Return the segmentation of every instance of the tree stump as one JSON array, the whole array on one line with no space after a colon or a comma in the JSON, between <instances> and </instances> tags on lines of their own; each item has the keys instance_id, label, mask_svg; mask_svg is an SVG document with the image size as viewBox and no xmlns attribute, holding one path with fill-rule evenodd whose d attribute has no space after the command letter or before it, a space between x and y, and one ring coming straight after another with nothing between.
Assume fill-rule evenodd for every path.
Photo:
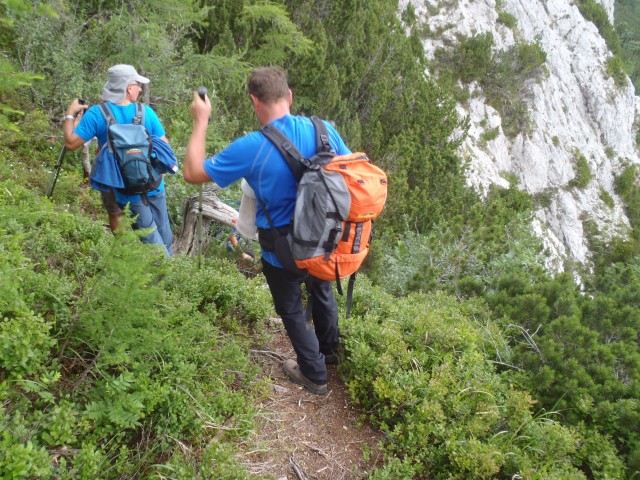
<instances>
[{"instance_id":1,"label":"tree stump","mask_svg":"<svg viewBox=\"0 0 640 480\"><path fill-rule=\"evenodd\" d=\"M198 232L199 194L192 195L185 201L183 211L183 219L182 230L174 243L173 250L177 253L185 253L193 255L197 255L204 250L208 241L208 237L207 233L210 226L214 221L235 228L239 212L222 201L218 198L217 193L221 188L214 184L203 185L202 206L202 244L198 247Z\"/></svg>"}]
</instances>

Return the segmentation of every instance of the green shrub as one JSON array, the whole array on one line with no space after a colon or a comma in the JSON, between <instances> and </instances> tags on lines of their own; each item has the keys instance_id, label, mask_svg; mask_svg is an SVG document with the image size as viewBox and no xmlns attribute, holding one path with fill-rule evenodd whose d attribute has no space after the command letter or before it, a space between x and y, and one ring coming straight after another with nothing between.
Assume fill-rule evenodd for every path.
<instances>
[{"instance_id":1,"label":"green shrub","mask_svg":"<svg viewBox=\"0 0 640 480\"><path fill-rule=\"evenodd\" d=\"M51 478L53 472L49 462L49 455L46 449L42 447L37 447L30 441L21 443L12 438L8 432L4 431L0 439L0 471L4 478L23 479L41 478L46 479Z\"/></svg>"},{"instance_id":2,"label":"green shrub","mask_svg":"<svg viewBox=\"0 0 640 480\"><path fill-rule=\"evenodd\" d=\"M543 71L542 67L546 60L546 54L539 43L520 43L507 50L496 53L491 70L485 81L481 81L489 102L500 112L503 118L503 130L507 136L513 137L520 133L527 133L531 126L527 102L529 92L521 86L528 80L539 78Z\"/></svg>"},{"instance_id":3,"label":"green shrub","mask_svg":"<svg viewBox=\"0 0 640 480\"><path fill-rule=\"evenodd\" d=\"M458 218L459 224L453 222L439 225L428 235L416 234L408 228L400 238L386 237L376 241L372 255L375 259L368 273L374 282L395 295L404 295L411 291L430 291L438 288L463 296L485 288L493 276L503 271L512 261L526 270L536 270L544 261L540 242L532 233L529 221L533 198L513 185L510 189L492 188L485 203L467 211L464 218ZM504 241L510 238L519 238L518 242L512 243Z\"/></svg>"},{"instance_id":4,"label":"green shrub","mask_svg":"<svg viewBox=\"0 0 640 480\"><path fill-rule=\"evenodd\" d=\"M602 477L623 478L622 467L633 468L638 447L636 419L633 403L638 354L636 325L638 317L630 305L637 303L634 253L639 251L632 240L601 246L607 256L595 261L598 266L598 284L588 288L589 295L582 295L569 272L552 278L540 266L545 262L541 247L531 233L526 214L528 202L504 190L491 191L484 209L471 210L462 222L466 228L441 228L429 236L406 233L395 243L387 238L377 244L385 245L384 258L376 263L372 278L382 277L381 287L398 296L413 291L425 292L443 289L461 298L484 297L513 350L501 353L503 362L521 369L518 382L523 389L531 391L539 407L548 412L558 411L554 419L577 428L572 434L584 439L598 438L603 448L594 448L594 443L585 441L571 456L573 465L585 473L596 467ZM389 300L395 307L379 312L386 301L376 293L365 293L366 298L375 299L370 308L357 307L358 313L384 330L371 332L371 340L360 340L360 345L368 345L353 368L367 372L376 371L375 352L410 351L403 337L381 340L398 323L403 324L402 305L405 300L418 304L416 297ZM630 168L617 179L617 190L635 192L635 168ZM456 466L475 469L478 479L488 465L465 460ZM556 471L552 478L581 478L571 466L571 472ZM392 390L394 399L407 403L407 396L416 394ZM539 434L550 440L567 436L547 432ZM395 370L391 366L386 375L379 371L380 378L393 379ZM527 471L528 460L518 458L520 472ZM439 328L446 329L448 314L442 313ZM427 318L435 308L431 305L422 307ZM382 406L388 400L380 400L375 412L385 412ZM403 381L412 386L420 381L412 377ZM406 463L391 462L401 472ZM414 324L405 331L421 332ZM372 386L383 385L380 381L368 380ZM386 477L380 471L377 478L393 478L393 473ZM527 230L531 236L531 242L524 241ZM442 351L430 344L434 355ZM406 403L396 409L405 412ZM422 359L411 350L412 358ZM612 269L611 262L622 262ZM376 399L377 391L368 391ZM472 446L466 445L466 451L472 452ZM536 460L529 465L535 470ZM410 437L409 432L396 427ZM433 391L432 385L424 390Z\"/></svg>"},{"instance_id":5,"label":"green shrub","mask_svg":"<svg viewBox=\"0 0 640 480\"><path fill-rule=\"evenodd\" d=\"M34 266L22 253L20 247L24 237L19 235L13 236L8 230L0 230L0 238L3 246L0 250L0 282L3 286L0 292L0 371L11 372L12 376L34 375L42 371L45 363L49 357L55 342L51 335L52 324L33 311L29 301L30 290L24 290L24 277L33 277L31 271ZM16 275L21 271L25 271L25 275Z\"/></svg>"},{"instance_id":6,"label":"green shrub","mask_svg":"<svg viewBox=\"0 0 640 480\"><path fill-rule=\"evenodd\" d=\"M507 12L501 11L500 13L499 11L497 22L503 24L509 28L513 30L517 27L517 21L516 17L511 14Z\"/></svg>"},{"instance_id":7,"label":"green shrub","mask_svg":"<svg viewBox=\"0 0 640 480\"><path fill-rule=\"evenodd\" d=\"M616 152L614 148L610 146L607 146L605 149L605 156L606 154L607 158L612 159L615 157Z\"/></svg>"},{"instance_id":8,"label":"green shrub","mask_svg":"<svg viewBox=\"0 0 640 480\"><path fill-rule=\"evenodd\" d=\"M534 398L513 387L514 377L498 374L490 364L493 359L509 364L510 353L507 343L491 320L489 312L481 303L474 301L461 302L441 294L409 296L401 299L389 297L379 290L372 290L362 282L356 290L354 317L344 324L347 361L339 367L345 376L350 393L365 409L370 420L387 434L386 450L393 459L388 466L375 473L373 478L391 478L403 471L408 478L461 478L530 477L542 469L552 478L586 478L577 468L581 461L577 447L582 440L579 434L555 421L554 415L533 412ZM592 468L605 468L593 463Z\"/></svg>"},{"instance_id":9,"label":"green shrub","mask_svg":"<svg viewBox=\"0 0 640 480\"><path fill-rule=\"evenodd\" d=\"M636 167L632 165L633 166L628 167L619 175L615 178L614 185L615 193L623 197L625 197L631 194L634 188L636 180L637 175L637 171Z\"/></svg>"},{"instance_id":10,"label":"green shrub","mask_svg":"<svg viewBox=\"0 0 640 480\"><path fill-rule=\"evenodd\" d=\"M537 207L548 208L551 206L553 198L554 193L554 189L548 188L534 194L533 202Z\"/></svg>"},{"instance_id":11,"label":"green shrub","mask_svg":"<svg viewBox=\"0 0 640 480\"><path fill-rule=\"evenodd\" d=\"M606 71L609 76L613 78L614 82L617 87L623 87L627 86L627 79L628 79L623 59L619 55L615 55L606 60Z\"/></svg>"},{"instance_id":12,"label":"green shrub","mask_svg":"<svg viewBox=\"0 0 640 480\"><path fill-rule=\"evenodd\" d=\"M466 84L477 80L482 87L488 102L501 113L503 131L508 137L513 137L522 132L527 133L531 127L527 103L528 90L521 88L527 80L539 78L543 71L542 67L546 60L546 54L539 43L519 43L504 51L492 52L493 38L491 33L462 38L459 45L449 50L441 49L436 52L436 68L439 73L453 72L455 78Z\"/></svg>"},{"instance_id":13,"label":"green shrub","mask_svg":"<svg viewBox=\"0 0 640 480\"><path fill-rule=\"evenodd\" d=\"M5 317L0 325L0 368L10 372L14 375L32 375L38 373L42 368L44 363L49 357L51 349L56 341L50 336L51 325L34 315L26 314L9 319Z\"/></svg>"},{"instance_id":14,"label":"green shrub","mask_svg":"<svg viewBox=\"0 0 640 480\"><path fill-rule=\"evenodd\" d=\"M593 178L593 174L592 173L588 162L586 158L580 152L576 152L577 155L575 167L575 177L567 184L571 187L578 188L586 188Z\"/></svg>"},{"instance_id":15,"label":"green shrub","mask_svg":"<svg viewBox=\"0 0 640 480\"><path fill-rule=\"evenodd\" d=\"M474 80L483 80L487 75L491 66L492 56L493 37L491 33L485 33L463 38L458 46L453 50L447 50L441 49L436 52L436 58L440 67L449 66L453 68L456 73L456 77L460 79L465 83L469 83Z\"/></svg>"},{"instance_id":16,"label":"green shrub","mask_svg":"<svg viewBox=\"0 0 640 480\"><path fill-rule=\"evenodd\" d=\"M622 199L624 203L625 211L629 219L632 228L637 229L640 225L640 188L636 185L637 171L636 166L632 165L624 170L614 181L614 187L615 191ZM634 233L634 238L639 238Z\"/></svg>"},{"instance_id":17,"label":"green shrub","mask_svg":"<svg viewBox=\"0 0 640 480\"><path fill-rule=\"evenodd\" d=\"M634 326L638 321L637 316L628 309L628 301L634 296L639 279L634 271L637 258L627 258L624 264L610 264L605 258L594 279L596 284L587 287L587 295L583 295L568 274L559 275L555 278L539 275L506 274L496 287L487 289L486 297L497 318L504 318L506 322L516 321L523 334L523 342L515 346L512 360L531 375L527 383L542 408L560 411L564 421L581 429L596 430L609 439L601 451L604 457L614 459L607 468L619 471L623 459L627 468L634 463L633 456L637 450L638 418L633 412L636 407L635 393L639 353ZM581 456L594 447L585 445ZM527 333L537 331L535 337L529 337ZM598 463L595 452L589 454ZM621 478L619 473L612 478Z\"/></svg>"},{"instance_id":18,"label":"green shrub","mask_svg":"<svg viewBox=\"0 0 640 480\"><path fill-rule=\"evenodd\" d=\"M620 39L609 19L607 12L603 5L594 0L577 0L577 4L578 8L585 19L594 23L605 41L609 49L617 56L620 52L621 48Z\"/></svg>"},{"instance_id":19,"label":"green shrub","mask_svg":"<svg viewBox=\"0 0 640 480\"><path fill-rule=\"evenodd\" d=\"M249 362L247 332L260 329L261 322L273 312L269 295L257 279L246 279L231 263L209 259L200 270L190 257L179 256L169 259L153 246L140 243L139 234L127 228L117 238L91 220L66 211L6 178L0 185L0 318L0 397L4 407L0 411L0 446L11 445L0 454L0 476L15 478L51 478L52 453L65 447L70 453L56 463L60 478L138 476L161 458L169 458L177 447L173 438L188 438L197 451L208 442L208 429L225 424L225 435L216 458L233 470L236 461L233 455L237 439L245 438L254 427L250 393L256 367ZM199 468L207 459L198 455L192 459ZM144 445L134 448L142 433L145 437ZM260 342L261 335L253 335L252 342Z\"/></svg>"},{"instance_id":20,"label":"green shrub","mask_svg":"<svg viewBox=\"0 0 640 480\"><path fill-rule=\"evenodd\" d=\"M599 193L599 197L602 202L610 209L614 208L615 204L615 202L613 198L609 193L609 192L602 188L601 188Z\"/></svg>"},{"instance_id":21,"label":"green shrub","mask_svg":"<svg viewBox=\"0 0 640 480\"><path fill-rule=\"evenodd\" d=\"M498 127L494 127L494 128L487 130L483 131L481 135L480 134L481 143L485 144L490 141L494 140L498 137L500 132L500 128Z\"/></svg>"},{"instance_id":22,"label":"green shrub","mask_svg":"<svg viewBox=\"0 0 640 480\"><path fill-rule=\"evenodd\" d=\"M155 473L162 478L168 475L174 478L187 478L197 480L204 480L217 478L231 480L243 480L248 478L267 480L272 477L257 475L250 475L244 467L238 465L234 457L235 451L227 445L212 440L197 457L189 451L178 452L163 465L154 466Z\"/></svg>"}]
</instances>

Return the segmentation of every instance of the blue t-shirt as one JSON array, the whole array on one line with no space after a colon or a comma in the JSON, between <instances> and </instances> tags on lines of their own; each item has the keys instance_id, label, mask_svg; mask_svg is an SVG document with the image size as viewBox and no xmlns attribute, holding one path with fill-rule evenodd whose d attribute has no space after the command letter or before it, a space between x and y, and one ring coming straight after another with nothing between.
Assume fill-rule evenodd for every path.
<instances>
[{"instance_id":1,"label":"blue t-shirt","mask_svg":"<svg viewBox=\"0 0 640 480\"><path fill-rule=\"evenodd\" d=\"M87 142L94 137L97 137L99 149L107 142L107 123L102 114L98 105L94 105L87 109L73 132ZM136 113L136 103L131 103L127 105L118 105L107 101L107 103L117 123L126 124L132 123ZM155 112L148 105L143 105L144 110L145 126L151 135L161 137L165 135L165 131ZM140 195L126 195L115 189L116 202L123 205L130 202L137 202L141 200ZM160 185L154 190L147 192L147 196L152 196L164 191L164 178Z\"/></svg>"},{"instance_id":2,"label":"blue t-shirt","mask_svg":"<svg viewBox=\"0 0 640 480\"><path fill-rule=\"evenodd\" d=\"M260 203L264 202L275 227L282 227L290 224L294 213L297 187L296 181L286 161L275 146L258 130L237 139L221 152L205 161L204 168L211 179L222 188L244 177L255 193L258 200L256 225L260 228L269 230L270 226ZM306 158L313 156L316 152L315 130L310 119L302 116L287 115L270 123L285 134ZM330 143L338 155L342 155L351 153L338 133L332 126L325 122L329 135ZM263 252L263 258L274 266L281 267L273 252Z\"/></svg>"}]
</instances>

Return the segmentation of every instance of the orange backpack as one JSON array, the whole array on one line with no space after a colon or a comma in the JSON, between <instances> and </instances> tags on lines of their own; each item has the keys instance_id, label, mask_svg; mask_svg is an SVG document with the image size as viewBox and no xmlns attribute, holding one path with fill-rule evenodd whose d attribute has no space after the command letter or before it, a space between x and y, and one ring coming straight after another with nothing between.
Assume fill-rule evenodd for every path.
<instances>
[{"instance_id":1,"label":"orange backpack","mask_svg":"<svg viewBox=\"0 0 640 480\"><path fill-rule=\"evenodd\" d=\"M330 145L327 128L323 121L315 117L311 117L316 133L317 154L306 160L285 135L273 125L263 125L262 132L278 149L286 160L298 182L295 210L290 228L283 232L275 228L263 203L262 207L271 228L273 249L280 261L286 269L299 274L307 274L323 280L336 281L338 292L342 294L340 279L350 276L347 298L347 318L350 311L352 291L356 273L369 251L372 229L372 222L383 210L387 195L387 175L371 162L365 153L360 152L337 156Z\"/></svg>"}]
</instances>

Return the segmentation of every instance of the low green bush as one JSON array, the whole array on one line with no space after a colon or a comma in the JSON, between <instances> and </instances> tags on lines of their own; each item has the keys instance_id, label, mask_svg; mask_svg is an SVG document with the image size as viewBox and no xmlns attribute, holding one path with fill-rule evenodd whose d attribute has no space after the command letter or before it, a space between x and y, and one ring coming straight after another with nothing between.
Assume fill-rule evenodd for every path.
<instances>
[{"instance_id":1,"label":"low green bush","mask_svg":"<svg viewBox=\"0 0 640 480\"><path fill-rule=\"evenodd\" d=\"M486 145L487 142L494 140L498 137L500 132L500 128L499 127L496 127L483 131L481 135L480 136L481 142Z\"/></svg>"},{"instance_id":2,"label":"low green bush","mask_svg":"<svg viewBox=\"0 0 640 480\"><path fill-rule=\"evenodd\" d=\"M603 188L601 188L599 193L599 197L600 199L608 208L613 209L615 205L615 202L611 194Z\"/></svg>"},{"instance_id":3,"label":"low green bush","mask_svg":"<svg viewBox=\"0 0 640 480\"><path fill-rule=\"evenodd\" d=\"M273 313L269 294L256 279L245 279L230 262L209 258L200 270L191 258L179 255L169 260L160 249L139 242L139 233L128 228L118 237L106 232L103 226L54 204L10 178L0 180L0 342L0 469L1 478L87 478L146 477L162 470L155 465L171 457L179 458L177 439L186 438L198 453L189 463L206 472L236 471L235 478L246 478L246 473L233 457L240 439L246 438L254 427L252 395L256 367L249 361L249 342L261 342L261 334L247 335L260 330L261 322ZM208 446L212 431L225 426L217 447ZM215 460L218 468L206 463Z\"/></svg>"},{"instance_id":4,"label":"low green bush","mask_svg":"<svg viewBox=\"0 0 640 480\"><path fill-rule=\"evenodd\" d=\"M509 28L513 30L517 27L517 21L516 17L511 14L507 12L501 11L500 13L499 11L497 22L503 24Z\"/></svg>"},{"instance_id":5,"label":"low green bush","mask_svg":"<svg viewBox=\"0 0 640 480\"><path fill-rule=\"evenodd\" d=\"M521 133L527 133L531 127L527 103L528 89L523 87L527 81L535 80L541 76L544 71L543 66L546 60L546 54L539 43L519 43L506 50L493 52L493 36L489 33L463 38L458 45L450 49L439 49L436 53L435 69L446 78L448 72L452 72L454 77L466 84L477 81L482 87L488 103L498 110L502 117L502 129L507 136L514 137Z\"/></svg>"},{"instance_id":6,"label":"low green bush","mask_svg":"<svg viewBox=\"0 0 640 480\"><path fill-rule=\"evenodd\" d=\"M585 453L579 446L586 441L582 431L561 425L558 412L535 410L535 399L520 387L515 370L508 367L512 360L508 339L504 337L486 305L478 301L463 301L441 294L413 294L401 299L394 298L363 282L356 288L354 317L344 325L347 360L340 367L352 396L366 410L368 419L386 433L385 449L390 458L386 466L373 474L372 478L512 478L516 477L531 478L543 472L549 478L586 479L580 469L586 461L593 470L614 472L613 478L619 478L620 463L615 457L607 466L584 459ZM603 451L611 447L604 441Z\"/></svg>"},{"instance_id":7,"label":"low green bush","mask_svg":"<svg viewBox=\"0 0 640 480\"><path fill-rule=\"evenodd\" d=\"M586 188L589 184L593 178L593 173L592 173L588 162L584 155L578 151L576 154L577 155L575 167L575 176L568 184L569 187L580 188Z\"/></svg>"},{"instance_id":8,"label":"low green bush","mask_svg":"<svg viewBox=\"0 0 640 480\"><path fill-rule=\"evenodd\" d=\"M606 60L606 71L609 76L613 78L614 82L617 87L623 87L627 86L627 81L628 77L625 68L624 61L621 56L615 55Z\"/></svg>"},{"instance_id":9,"label":"low green bush","mask_svg":"<svg viewBox=\"0 0 640 480\"><path fill-rule=\"evenodd\" d=\"M614 27L611 23L607 12L604 6L595 0L577 0L576 3L580 12L586 20L593 22L602 36L604 38L608 48L616 55L620 53L621 49L620 39Z\"/></svg>"}]
</instances>

